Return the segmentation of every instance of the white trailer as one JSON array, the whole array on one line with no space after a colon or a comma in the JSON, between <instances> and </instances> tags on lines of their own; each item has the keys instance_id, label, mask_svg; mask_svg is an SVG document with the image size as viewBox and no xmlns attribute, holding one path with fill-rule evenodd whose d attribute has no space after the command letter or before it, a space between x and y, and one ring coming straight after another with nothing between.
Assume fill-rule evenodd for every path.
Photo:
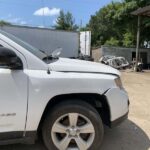
<instances>
[{"instance_id":1,"label":"white trailer","mask_svg":"<svg viewBox=\"0 0 150 150\"><path fill-rule=\"evenodd\" d=\"M63 49L61 55L61 57L75 57L75 58L79 56L80 47L79 42L80 42L79 37L79 32L71 32L56 30L51 29L47 28L28 27L26 26L1 26L0 29L12 34L26 42L35 47L41 50L47 52L45 53L50 54L56 49L61 48Z\"/></svg>"}]
</instances>

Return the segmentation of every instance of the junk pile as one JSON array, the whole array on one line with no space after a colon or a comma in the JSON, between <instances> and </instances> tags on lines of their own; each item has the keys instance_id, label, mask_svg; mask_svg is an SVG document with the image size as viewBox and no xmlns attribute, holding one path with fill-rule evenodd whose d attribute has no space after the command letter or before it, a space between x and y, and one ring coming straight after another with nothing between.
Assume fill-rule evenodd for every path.
<instances>
[{"instance_id":1,"label":"junk pile","mask_svg":"<svg viewBox=\"0 0 150 150\"><path fill-rule=\"evenodd\" d=\"M104 55L106 56L101 57L99 61L104 64L105 64L117 69L124 69L129 68L130 65L128 61L123 57L119 57L108 55Z\"/></svg>"},{"instance_id":2,"label":"junk pile","mask_svg":"<svg viewBox=\"0 0 150 150\"><path fill-rule=\"evenodd\" d=\"M131 64L133 70L135 71L142 72L143 70L143 63L142 59L138 60L137 67L137 71L136 68L136 59L133 59L132 63Z\"/></svg>"}]
</instances>

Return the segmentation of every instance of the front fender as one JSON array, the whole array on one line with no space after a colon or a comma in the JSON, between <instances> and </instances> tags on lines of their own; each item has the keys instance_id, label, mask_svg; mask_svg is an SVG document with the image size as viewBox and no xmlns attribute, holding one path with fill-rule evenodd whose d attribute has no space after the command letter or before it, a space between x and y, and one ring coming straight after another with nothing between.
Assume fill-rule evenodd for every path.
<instances>
[{"instance_id":1,"label":"front fender","mask_svg":"<svg viewBox=\"0 0 150 150\"><path fill-rule=\"evenodd\" d=\"M108 104L110 109L110 118L111 116L110 121L112 122L123 116L128 113L129 109L129 98L126 91L124 89L116 88L111 88L113 89L109 89L105 94L105 95L107 99Z\"/></svg>"}]
</instances>

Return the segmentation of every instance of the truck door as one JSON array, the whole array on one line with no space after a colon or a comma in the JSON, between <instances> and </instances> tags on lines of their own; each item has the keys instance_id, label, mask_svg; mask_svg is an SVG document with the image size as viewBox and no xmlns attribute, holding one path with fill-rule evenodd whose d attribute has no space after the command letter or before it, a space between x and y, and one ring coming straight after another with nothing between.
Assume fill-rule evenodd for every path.
<instances>
[{"instance_id":1,"label":"truck door","mask_svg":"<svg viewBox=\"0 0 150 150\"><path fill-rule=\"evenodd\" d=\"M2 65L1 58L0 61L0 140L6 140L16 138L21 138L23 135L25 129L27 110L27 93L28 93L27 89L27 85L28 79L26 74L25 74L23 69L17 70L13 70L6 68ZM2 46L6 47L10 49L11 47L2 41L0 39L0 44L1 48ZM23 62L23 66L25 65L25 61L22 55L17 52L16 53Z\"/></svg>"}]
</instances>

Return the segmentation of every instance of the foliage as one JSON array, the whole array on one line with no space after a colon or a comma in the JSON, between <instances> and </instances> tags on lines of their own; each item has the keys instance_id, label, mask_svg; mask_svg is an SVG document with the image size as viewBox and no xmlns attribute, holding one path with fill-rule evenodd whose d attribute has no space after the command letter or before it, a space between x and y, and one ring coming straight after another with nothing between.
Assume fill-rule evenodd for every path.
<instances>
[{"instance_id":1,"label":"foliage","mask_svg":"<svg viewBox=\"0 0 150 150\"><path fill-rule=\"evenodd\" d=\"M66 13L66 14L62 11L61 11L59 16L58 17L56 21L56 24L55 29L60 30L62 30L75 31L79 28L78 27L75 23L75 19L74 19L72 14L69 12Z\"/></svg>"},{"instance_id":2,"label":"foliage","mask_svg":"<svg viewBox=\"0 0 150 150\"><path fill-rule=\"evenodd\" d=\"M80 29L81 33L83 31L87 31L89 29L86 27L81 27Z\"/></svg>"},{"instance_id":3,"label":"foliage","mask_svg":"<svg viewBox=\"0 0 150 150\"><path fill-rule=\"evenodd\" d=\"M11 25L11 24L5 21L1 20L0 22L0 26Z\"/></svg>"},{"instance_id":4,"label":"foliage","mask_svg":"<svg viewBox=\"0 0 150 150\"><path fill-rule=\"evenodd\" d=\"M123 46L128 47L133 47L134 45L133 46L134 40L133 42L134 37L132 33L131 32L127 32L122 36L124 37L123 42Z\"/></svg>"},{"instance_id":5,"label":"foliage","mask_svg":"<svg viewBox=\"0 0 150 150\"><path fill-rule=\"evenodd\" d=\"M110 46L118 46L119 42L118 40L112 37L111 37L109 41L108 39L105 43L105 45Z\"/></svg>"},{"instance_id":6,"label":"foliage","mask_svg":"<svg viewBox=\"0 0 150 150\"><path fill-rule=\"evenodd\" d=\"M150 4L150 1L144 0L124 0L121 2L113 2L102 8L94 15L92 16L87 27L89 29L92 31L92 45L94 46L98 46L103 45L106 43L113 44L113 43L118 46L123 46L130 47L135 46L136 42L137 24L137 17L131 15L131 12L139 8L139 7L143 7ZM143 23L141 27L141 41L139 42L143 43L143 41L150 39L150 18L144 18L143 16L142 23ZM117 42L114 41L116 40Z\"/></svg>"}]
</instances>

